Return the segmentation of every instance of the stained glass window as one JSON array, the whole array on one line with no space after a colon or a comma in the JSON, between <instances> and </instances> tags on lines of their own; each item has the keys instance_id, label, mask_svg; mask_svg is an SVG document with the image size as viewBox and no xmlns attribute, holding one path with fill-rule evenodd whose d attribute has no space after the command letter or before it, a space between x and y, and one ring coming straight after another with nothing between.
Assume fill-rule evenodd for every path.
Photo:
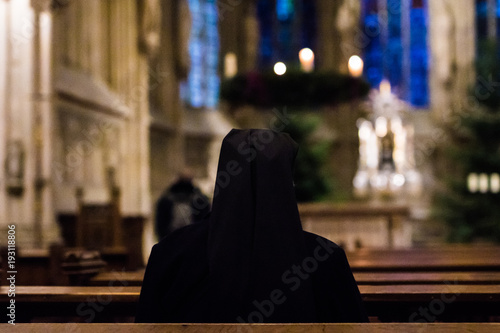
<instances>
[{"instance_id":1,"label":"stained glass window","mask_svg":"<svg viewBox=\"0 0 500 333\"><path fill-rule=\"evenodd\" d=\"M218 27L217 23L218 17L216 4L216 0L189 0L189 6L192 23L189 42L190 70L187 80L181 87L181 95L184 101L190 106L197 108L215 108L218 103L219 90L220 80L217 72L218 66L219 38Z\"/></svg>"},{"instance_id":2,"label":"stained glass window","mask_svg":"<svg viewBox=\"0 0 500 333\"><path fill-rule=\"evenodd\" d=\"M378 0L364 0L363 13L363 30L369 40L364 51L365 75L368 81L372 86L377 87L384 77L383 70L384 66L383 59L383 46L381 42L381 28L379 19Z\"/></svg>"},{"instance_id":3,"label":"stained glass window","mask_svg":"<svg viewBox=\"0 0 500 333\"><path fill-rule=\"evenodd\" d=\"M273 6L271 1L263 0L259 0L257 8L257 13L259 20L260 35L259 52L259 68L271 68L273 64L273 19L274 15Z\"/></svg>"},{"instance_id":4,"label":"stained glass window","mask_svg":"<svg viewBox=\"0 0 500 333\"><path fill-rule=\"evenodd\" d=\"M428 19L427 0L362 0L362 30L368 42L363 50L363 56L365 64L364 75L373 87L378 87L383 78L389 80L394 91L400 98L405 100L417 107L427 107L429 103L428 70L429 62L428 39Z\"/></svg>"},{"instance_id":5,"label":"stained glass window","mask_svg":"<svg viewBox=\"0 0 500 333\"><path fill-rule=\"evenodd\" d=\"M427 12L424 0L412 0L412 5L410 11L410 66L411 68L409 81L410 85L408 93L410 103L415 106L422 107L427 105L429 101L428 84L428 57L427 34Z\"/></svg>"},{"instance_id":6,"label":"stained glass window","mask_svg":"<svg viewBox=\"0 0 500 333\"><path fill-rule=\"evenodd\" d=\"M260 41L259 44L259 69L264 70L272 68L276 62L281 61L287 63L287 65L298 65L298 53L301 48L308 47L314 50L314 42L316 35L316 23L315 6L314 1L308 0L259 0L257 4L257 13L259 24Z\"/></svg>"}]
</instances>

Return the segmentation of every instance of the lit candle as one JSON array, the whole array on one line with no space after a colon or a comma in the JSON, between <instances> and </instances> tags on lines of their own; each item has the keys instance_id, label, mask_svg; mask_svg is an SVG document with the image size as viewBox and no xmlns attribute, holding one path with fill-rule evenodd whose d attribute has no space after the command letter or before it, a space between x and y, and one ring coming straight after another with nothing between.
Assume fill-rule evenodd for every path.
<instances>
[{"instance_id":1,"label":"lit candle","mask_svg":"<svg viewBox=\"0 0 500 333\"><path fill-rule=\"evenodd\" d=\"M387 128L387 119L384 117L378 117L375 122L375 131L377 136L380 137L384 137L387 133L388 129Z\"/></svg>"},{"instance_id":2,"label":"lit candle","mask_svg":"<svg viewBox=\"0 0 500 333\"><path fill-rule=\"evenodd\" d=\"M225 55L224 60L224 75L227 79L228 78L234 77L237 73L237 58L235 53L231 52L230 52Z\"/></svg>"},{"instance_id":3,"label":"lit candle","mask_svg":"<svg viewBox=\"0 0 500 333\"><path fill-rule=\"evenodd\" d=\"M390 119L390 127L392 132L396 134L402 131L403 127L401 118L399 116L395 116Z\"/></svg>"},{"instance_id":4,"label":"lit candle","mask_svg":"<svg viewBox=\"0 0 500 333\"><path fill-rule=\"evenodd\" d=\"M474 193L478 191L479 186L479 182L478 175L475 173L470 173L467 178L467 185L469 192Z\"/></svg>"},{"instance_id":5,"label":"lit candle","mask_svg":"<svg viewBox=\"0 0 500 333\"><path fill-rule=\"evenodd\" d=\"M366 164L369 151L369 147L368 144L371 133L371 124L369 121L360 119L359 124L358 137L359 135L359 142L360 164L360 168L364 167Z\"/></svg>"},{"instance_id":6,"label":"lit candle","mask_svg":"<svg viewBox=\"0 0 500 333\"><path fill-rule=\"evenodd\" d=\"M489 183L488 176L486 173L481 173L479 176L479 190L481 193L485 193L488 192Z\"/></svg>"},{"instance_id":7,"label":"lit candle","mask_svg":"<svg viewBox=\"0 0 500 333\"><path fill-rule=\"evenodd\" d=\"M490 175L490 189L492 193L499 193L500 191L500 176L498 173L494 173Z\"/></svg>"},{"instance_id":8,"label":"lit candle","mask_svg":"<svg viewBox=\"0 0 500 333\"><path fill-rule=\"evenodd\" d=\"M274 70L275 74L279 75L283 75L286 71L286 65L282 62L277 62L274 66Z\"/></svg>"},{"instance_id":9,"label":"lit candle","mask_svg":"<svg viewBox=\"0 0 500 333\"><path fill-rule=\"evenodd\" d=\"M303 48L299 53L299 58L301 65L302 70L306 72L312 72L314 68L314 53L311 49L307 48Z\"/></svg>"},{"instance_id":10,"label":"lit candle","mask_svg":"<svg viewBox=\"0 0 500 333\"><path fill-rule=\"evenodd\" d=\"M380 84L379 89L381 96L386 97L384 98L390 97L391 93L391 85L389 81L385 79L383 80L382 80Z\"/></svg>"},{"instance_id":11,"label":"lit candle","mask_svg":"<svg viewBox=\"0 0 500 333\"><path fill-rule=\"evenodd\" d=\"M350 75L354 77L359 77L362 75L364 66L363 60L358 56L356 55L352 55L354 56L351 56L348 62L348 66Z\"/></svg>"},{"instance_id":12,"label":"lit candle","mask_svg":"<svg viewBox=\"0 0 500 333\"><path fill-rule=\"evenodd\" d=\"M368 192L369 186L369 176L367 171L362 170L358 170L353 180L354 191L354 195L357 197L361 198L365 197L370 193Z\"/></svg>"},{"instance_id":13,"label":"lit candle","mask_svg":"<svg viewBox=\"0 0 500 333\"><path fill-rule=\"evenodd\" d=\"M367 164L368 168L375 170L377 168L379 155L378 140L374 130L372 130L368 141L367 148Z\"/></svg>"},{"instance_id":14,"label":"lit candle","mask_svg":"<svg viewBox=\"0 0 500 333\"><path fill-rule=\"evenodd\" d=\"M370 122L366 120L361 120L363 121L360 121L358 134L361 142L363 143L367 142L370 136L371 130L371 124Z\"/></svg>"},{"instance_id":15,"label":"lit candle","mask_svg":"<svg viewBox=\"0 0 500 333\"><path fill-rule=\"evenodd\" d=\"M395 130L391 119L391 129L394 134L394 150L393 154L395 163L398 170L402 170L405 166L407 160L406 157L406 148L407 134L406 129L402 126Z\"/></svg>"}]
</instances>

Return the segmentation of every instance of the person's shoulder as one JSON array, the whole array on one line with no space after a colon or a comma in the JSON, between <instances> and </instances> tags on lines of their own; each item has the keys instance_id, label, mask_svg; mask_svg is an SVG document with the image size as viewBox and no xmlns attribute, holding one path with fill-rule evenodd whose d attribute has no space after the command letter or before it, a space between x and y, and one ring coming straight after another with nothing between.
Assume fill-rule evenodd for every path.
<instances>
[{"instance_id":1,"label":"person's shoulder","mask_svg":"<svg viewBox=\"0 0 500 333\"><path fill-rule=\"evenodd\" d=\"M319 246L326 247L330 249L342 252L344 252L344 250L339 245L332 241L327 239L327 238L321 236L310 232L304 231L303 232L306 245L308 248L313 247Z\"/></svg>"},{"instance_id":2,"label":"person's shoulder","mask_svg":"<svg viewBox=\"0 0 500 333\"><path fill-rule=\"evenodd\" d=\"M209 224L207 219L191 224L175 230L159 241L155 246L160 249L171 248L176 248L198 244L205 242L208 236Z\"/></svg>"}]
</instances>

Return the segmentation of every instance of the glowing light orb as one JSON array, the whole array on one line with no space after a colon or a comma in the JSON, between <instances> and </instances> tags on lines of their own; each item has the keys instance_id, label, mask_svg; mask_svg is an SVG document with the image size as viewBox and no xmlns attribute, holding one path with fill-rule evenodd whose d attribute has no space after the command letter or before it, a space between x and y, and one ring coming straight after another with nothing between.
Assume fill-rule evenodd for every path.
<instances>
[{"instance_id":1,"label":"glowing light orb","mask_svg":"<svg viewBox=\"0 0 500 333\"><path fill-rule=\"evenodd\" d=\"M283 75L286 71L286 65L282 62L277 62L274 66L274 72L278 75Z\"/></svg>"}]
</instances>

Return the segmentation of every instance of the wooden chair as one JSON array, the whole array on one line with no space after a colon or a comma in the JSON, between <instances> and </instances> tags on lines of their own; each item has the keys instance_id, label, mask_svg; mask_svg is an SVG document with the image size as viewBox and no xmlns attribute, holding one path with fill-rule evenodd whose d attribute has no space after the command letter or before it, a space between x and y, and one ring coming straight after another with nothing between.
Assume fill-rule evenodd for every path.
<instances>
[{"instance_id":1,"label":"wooden chair","mask_svg":"<svg viewBox=\"0 0 500 333\"><path fill-rule=\"evenodd\" d=\"M100 203L93 202L89 203L84 201L84 191L81 187L77 189L76 194L78 205L78 213L76 223L76 246L94 250L102 250L108 248L118 249L123 247L121 218L119 205L120 195L120 190L116 187L110 187L110 202Z\"/></svg>"}]
</instances>

